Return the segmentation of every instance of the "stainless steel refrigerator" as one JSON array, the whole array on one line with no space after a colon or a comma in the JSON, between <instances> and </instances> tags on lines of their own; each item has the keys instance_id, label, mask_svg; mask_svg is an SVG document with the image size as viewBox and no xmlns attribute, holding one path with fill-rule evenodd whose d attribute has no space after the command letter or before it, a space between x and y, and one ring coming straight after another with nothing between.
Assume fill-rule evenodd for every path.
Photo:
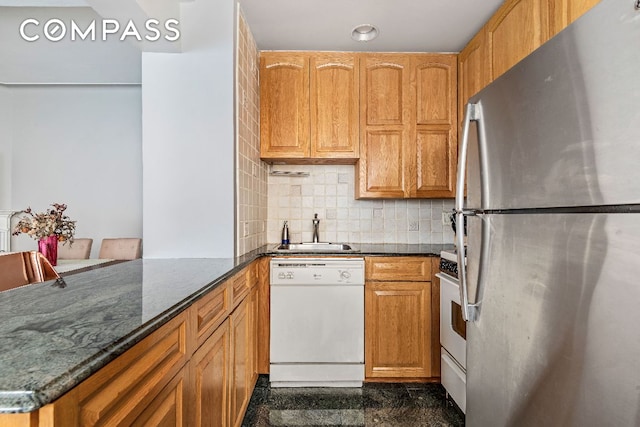
<instances>
[{"instance_id":1,"label":"stainless steel refrigerator","mask_svg":"<svg viewBox=\"0 0 640 427\"><path fill-rule=\"evenodd\" d=\"M466 421L468 426L640 426L640 12L635 0L605 0L468 101L460 153L456 214L459 225L465 216L468 224L467 265L461 271L461 297L467 324L467 388ZM465 243L461 232L455 238L459 249ZM467 176L466 200L462 179Z\"/></svg>"}]
</instances>

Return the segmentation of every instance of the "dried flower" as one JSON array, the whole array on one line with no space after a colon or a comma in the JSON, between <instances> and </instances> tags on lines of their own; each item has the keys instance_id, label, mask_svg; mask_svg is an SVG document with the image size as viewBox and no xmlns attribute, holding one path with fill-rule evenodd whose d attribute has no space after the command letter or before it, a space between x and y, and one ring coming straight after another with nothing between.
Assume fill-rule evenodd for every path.
<instances>
[{"instance_id":1,"label":"dried flower","mask_svg":"<svg viewBox=\"0 0 640 427\"><path fill-rule=\"evenodd\" d=\"M57 236L59 242L68 242L72 243L75 231L75 225L76 221L72 221L64 212L67 208L67 204L59 204L55 203L51 205L54 208L40 213L33 213L30 207L21 212L27 215L19 219L12 234L17 235L23 233L28 235L35 240L39 240L45 237L53 236Z\"/></svg>"}]
</instances>

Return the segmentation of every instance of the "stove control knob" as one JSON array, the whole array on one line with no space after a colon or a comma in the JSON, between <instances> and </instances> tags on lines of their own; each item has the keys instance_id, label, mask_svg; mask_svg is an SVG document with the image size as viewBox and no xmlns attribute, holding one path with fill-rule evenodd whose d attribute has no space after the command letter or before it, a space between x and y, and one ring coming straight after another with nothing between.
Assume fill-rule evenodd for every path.
<instances>
[{"instance_id":1,"label":"stove control knob","mask_svg":"<svg viewBox=\"0 0 640 427\"><path fill-rule=\"evenodd\" d=\"M351 273L349 271L345 270L344 271L340 271L340 277L343 279L347 279L351 278Z\"/></svg>"},{"instance_id":2,"label":"stove control knob","mask_svg":"<svg viewBox=\"0 0 640 427\"><path fill-rule=\"evenodd\" d=\"M293 279L293 272L288 272L286 276L287 279Z\"/></svg>"},{"instance_id":3,"label":"stove control knob","mask_svg":"<svg viewBox=\"0 0 640 427\"><path fill-rule=\"evenodd\" d=\"M281 279L285 279L286 277L285 273L282 272L278 274L278 278Z\"/></svg>"}]
</instances>

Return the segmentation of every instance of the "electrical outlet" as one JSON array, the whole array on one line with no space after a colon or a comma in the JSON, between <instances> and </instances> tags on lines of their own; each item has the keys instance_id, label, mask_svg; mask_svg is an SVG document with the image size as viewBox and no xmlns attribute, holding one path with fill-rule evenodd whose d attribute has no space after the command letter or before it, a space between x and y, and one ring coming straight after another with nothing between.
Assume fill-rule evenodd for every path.
<instances>
[{"instance_id":1,"label":"electrical outlet","mask_svg":"<svg viewBox=\"0 0 640 427\"><path fill-rule=\"evenodd\" d=\"M252 163L252 176L257 177L258 175L258 166L254 163Z\"/></svg>"},{"instance_id":2,"label":"electrical outlet","mask_svg":"<svg viewBox=\"0 0 640 427\"><path fill-rule=\"evenodd\" d=\"M415 220L413 221L409 221L408 224L408 231L419 231L419 221Z\"/></svg>"},{"instance_id":3,"label":"electrical outlet","mask_svg":"<svg viewBox=\"0 0 640 427\"><path fill-rule=\"evenodd\" d=\"M442 224L445 226L450 227L452 223L451 221L450 214L449 212L442 212Z\"/></svg>"},{"instance_id":4,"label":"electrical outlet","mask_svg":"<svg viewBox=\"0 0 640 427\"><path fill-rule=\"evenodd\" d=\"M249 236L249 222L244 222L243 225L243 236L245 237Z\"/></svg>"}]
</instances>

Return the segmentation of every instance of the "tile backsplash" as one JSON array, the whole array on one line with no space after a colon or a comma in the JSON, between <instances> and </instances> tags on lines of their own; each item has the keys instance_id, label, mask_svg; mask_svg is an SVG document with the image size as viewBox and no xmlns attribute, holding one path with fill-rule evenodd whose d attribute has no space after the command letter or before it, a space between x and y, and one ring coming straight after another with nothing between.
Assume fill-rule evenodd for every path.
<instances>
[{"instance_id":1,"label":"tile backsplash","mask_svg":"<svg viewBox=\"0 0 640 427\"><path fill-rule=\"evenodd\" d=\"M259 141L259 54L251 32L241 12L238 23L236 92L237 120L237 151L237 180L236 184L237 200L236 222L237 226L236 234L237 238L236 254L241 255L266 244L265 224L267 219L267 165L260 160Z\"/></svg>"},{"instance_id":2,"label":"tile backsplash","mask_svg":"<svg viewBox=\"0 0 640 427\"><path fill-rule=\"evenodd\" d=\"M310 173L308 177L268 176L268 208L267 239L268 243L280 243L283 220L289 221L290 241L312 241L312 220L316 212L320 220L320 240L328 242L375 243L453 243L454 235L450 225L443 225L442 213L451 211L455 205L452 199L391 200L355 200L354 195L354 166L346 165L335 166L313 165L274 165L273 170L306 172Z\"/></svg>"}]
</instances>

